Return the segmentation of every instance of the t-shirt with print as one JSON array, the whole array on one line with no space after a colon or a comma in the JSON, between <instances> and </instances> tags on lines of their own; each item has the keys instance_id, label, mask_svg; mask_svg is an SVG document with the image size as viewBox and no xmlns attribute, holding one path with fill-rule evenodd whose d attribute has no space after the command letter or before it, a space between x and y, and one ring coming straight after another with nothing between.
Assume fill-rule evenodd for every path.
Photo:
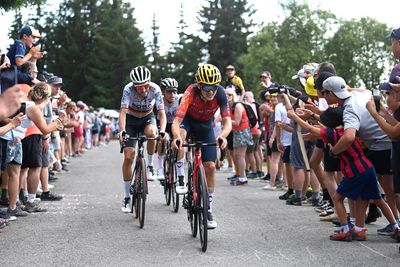
<instances>
[{"instance_id":1,"label":"t-shirt with print","mask_svg":"<svg viewBox=\"0 0 400 267\"><path fill-rule=\"evenodd\" d=\"M366 103L369 101L370 95L359 92L351 92L351 97L347 98L344 102L344 114L343 112L344 129L354 128L357 132L357 134L368 148L369 149L375 151L387 150L391 149L391 141L387 135L381 128L370 114L366 108Z\"/></svg>"},{"instance_id":2,"label":"t-shirt with print","mask_svg":"<svg viewBox=\"0 0 400 267\"><path fill-rule=\"evenodd\" d=\"M367 159L358 141L356 139L349 148L345 151L339 154L340 160L340 169L343 174L345 178L351 178L355 176L363 173L370 168L373 167L372 163ZM320 131L321 138L324 143L333 145L334 147L344 132L343 128L331 129L333 128L321 128Z\"/></svg>"}]
</instances>

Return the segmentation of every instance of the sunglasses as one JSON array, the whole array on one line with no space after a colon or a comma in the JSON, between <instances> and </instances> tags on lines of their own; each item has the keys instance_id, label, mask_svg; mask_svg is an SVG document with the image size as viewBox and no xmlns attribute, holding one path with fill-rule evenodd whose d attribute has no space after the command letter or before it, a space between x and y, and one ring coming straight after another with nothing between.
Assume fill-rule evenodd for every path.
<instances>
[{"instance_id":1,"label":"sunglasses","mask_svg":"<svg viewBox=\"0 0 400 267\"><path fill-rule=\"evenodd\" d=\"M260 78L268 78L268 76L260 76Z\"/></svg>"},{"instance_id":2,"label":"sunglasses","mask_svg":"<svg viewBox=\"0 0 400 267\"><path fill-rule=\"evenodd\" d=\"M216 91L217 90L217 86L215 85L201 85L200 87L202 88L200 89L206 92L212 91Z\"/></svg>"},{"instance_id":3,"label":"sunglasses","mask_svg":"<svg viewBox=\"0 0 400 267\"><path fill-rule=\"evenodd\" d=\"M233 94L229 93L230 94L225 94L228 96L233 96Z\"/></svg>"},{"instance_id":4,"label":"sunglasses","mask_svg":"<svg viewBox=\"0 0 400 267\"><path fill-rule=\"evenodd\" d=\"M148 83L146 84L138 85L134 85L134 87L138 90L144 89L148 89L150 85Z\"/></svg>"}]
</instances>

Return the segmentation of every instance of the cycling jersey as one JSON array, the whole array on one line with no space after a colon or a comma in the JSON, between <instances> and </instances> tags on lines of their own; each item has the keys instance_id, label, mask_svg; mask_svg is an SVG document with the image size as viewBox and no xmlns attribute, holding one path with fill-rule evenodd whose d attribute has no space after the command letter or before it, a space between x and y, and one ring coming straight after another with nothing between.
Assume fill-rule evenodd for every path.
<instances>
[{"instance_id":1,"label":"cycling jersey","mask_svg":"<svg viewBox=\"0 0 400 267\"><path fill-rule=\"evenodd\" d=\"M176 116L177 117L182 119L187 116L197 121L207 121L212 120L214 115L216 111L220 108L221 117L224 118L230 116L229 108L227 103L227 99L224 88L221 86L217 86L217 91L213 100L207 102L202 99L197 84L191 84L186 90L183 96L180 104L177 111Z\"/></svg>"},{"instance_id":2,"label":"cycling jersey","mask_svg":"<svg viewBox=\"0 0 400 267\"><path fill-rule=\"evenodd\" d=\"M147 113L152 110L155 105L157 110L164 110L164 105L161 90L157 84L150 82L149 85L148 93L146 97L141 96L136 90L131 82L124 87L121 103L121 108L127 108L132 111L142 113Z\"/></svg>"},{"instance_id":3,"label":"cycling jersey","mask_svg":"<svg viewBox=\"0 0 400 267\"><path fill-rule=\"evenodd\" d=\"M173 121L175 117L179 106L180 100L180 99L182 95L178 95L175 100L170 106L164 105L167 121L168 124L171 124Z\"/></svg>"}]
</instances>

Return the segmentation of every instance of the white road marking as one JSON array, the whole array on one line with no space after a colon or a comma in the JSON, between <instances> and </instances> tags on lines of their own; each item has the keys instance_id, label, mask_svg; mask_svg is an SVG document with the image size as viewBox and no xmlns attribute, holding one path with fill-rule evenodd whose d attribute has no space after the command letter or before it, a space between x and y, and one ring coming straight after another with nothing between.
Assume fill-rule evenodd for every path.
<instances>
[{"instance_id":1,"label":"white road marking","mask_svg":"<svg viewBox=\"0 0 400 267\"><path fill-rule=\"evenodd\" d=\"M360 245L366 248L376 254L388 259L393 259L389 257L384 255L377 251L367 246L360 242L359 243Z\"/></svg>"}]
</instances>

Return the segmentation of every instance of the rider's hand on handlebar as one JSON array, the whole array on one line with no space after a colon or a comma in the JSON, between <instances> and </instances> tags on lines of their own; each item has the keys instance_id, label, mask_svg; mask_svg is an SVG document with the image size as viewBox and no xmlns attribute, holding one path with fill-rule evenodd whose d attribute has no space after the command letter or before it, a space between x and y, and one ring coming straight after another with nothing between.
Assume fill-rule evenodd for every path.
<instances>
[{"instance_id":1,"label":"rider's hand on handlebar","mask_svg":"<svg viewBox=\"0 0 400 267\"><path fill-rule=\"evenodd\" d=\"M220 147L221 149L225 149L227 145L227 139L221 136L220 136L216 138L217 143Z\"/></svg>"},{"instance_id":2,"label":"rider's hand on handlebar","mask_svg":"<svg viewBox=\"0 0 400 267\"><path fill-rule=\"evenodd\" d=\"M126 140L128 135L127 135L125 130L123 130L119 132L118 135L119 140L120 144L123 144Z\"/></svg>"},{"instance_id":3,"label":"rider's hand on handlebar","mask_svg":"<svg viewBox=\"0 0 400 267\"><path fill-rule=\"evenodd\" d=\"M182 146L183 142L181 138L177 138L173 140L172 143L172 147L175 151L176 150L178 149L178 150L182 149Z\"/></svg>"},{"instance_id":4,"label":"rider's hand on handlebar","mask_svg":"<svg viewBox=\"0 0 400 267\"><path fill-rule=\"evenodd\" d=\"M160 141L165 141L166 139L166 133L161 131L159 133Z\"/></svg>"}]
</instances>

